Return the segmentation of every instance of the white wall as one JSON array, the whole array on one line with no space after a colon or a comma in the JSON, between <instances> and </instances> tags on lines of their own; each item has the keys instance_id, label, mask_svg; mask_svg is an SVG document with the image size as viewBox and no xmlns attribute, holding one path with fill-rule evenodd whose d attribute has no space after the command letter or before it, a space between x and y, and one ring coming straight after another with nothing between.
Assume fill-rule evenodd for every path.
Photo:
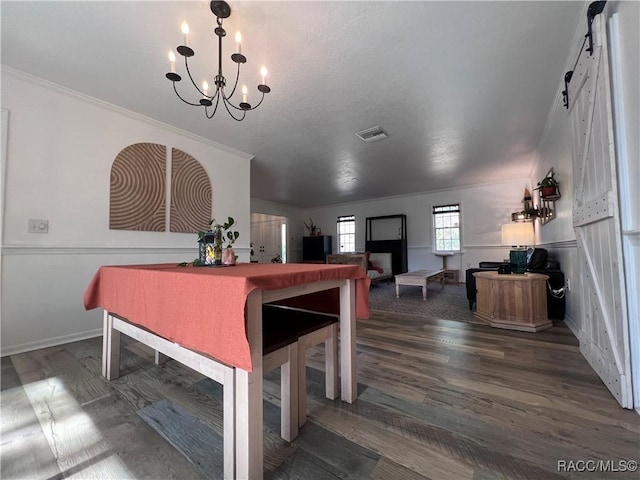
<instances>
[{"instance_id":1,"label":"white wall","mask_svg":"<svg viewBox=\"0 0 640 480\"><path fill-rule=\"evenodd\" d=\"M460 277L464 281L464 272L469 266L477 267L480 261L500 261L508 257L509 248L501 245L501 225L511 221L511 213L522 210L522 200L525 188L532 189L529 180L524 178L519 180L411 195L383 198L362 202L357 202L303 210L304 218L312 217L314 221L322 230L323 234L333 235L333 250L337 253L337 229L336 224L338 216L354 214L356 218L356 250L365 251L365 239L366 217L370 217L399 214L407 214L408 261L410 270L442 268L442 259L433 254L432 209L434 205L453 203L461 203L462 237L463 253L447 259L447 268L461 270Z\"/></svg>"},{"instance_id":2,"label":"white wall","mask_svg":"<svg viewBox=\"0 0 640 480\"><path fill-rule=\"evenodd\" d=\"M210 176L213 194L213 217L224 218L232 215L238 222L240 234L236 249L242 260L248 261L250 221L249 169L251 156L39 80L2 66L2 108L9 111L8 145L5 186L6 190L2 247L2 355L81 338L99 333L102 315L97 311L85 312L82 306L82 294L99 265L187 261L197 257L196 235L165 232L140 232L109 229L109 204L110 170L114 158L126 146L140 142L151 142L179 148L197 159ZM49 234L27 234L27 220L31 219L49 219Z\"/></svg>"}]
</instances>

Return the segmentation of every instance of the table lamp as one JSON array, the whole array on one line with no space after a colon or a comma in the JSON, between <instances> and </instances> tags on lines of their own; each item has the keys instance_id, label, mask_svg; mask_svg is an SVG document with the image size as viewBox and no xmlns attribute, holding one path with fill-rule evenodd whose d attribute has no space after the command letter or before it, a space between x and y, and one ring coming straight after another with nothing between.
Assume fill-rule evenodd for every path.
<instances>
[{"instance_id":1,"label":"table lamp","mask_svg":"<svg viewBox=\"0 0 640 480\"><path fill-rule=\"evenodd\" d=\"M513 273L524 274L526 270L527 258L527 245L532 245L534 242L534 232L533 223L529 222L516 222L502 225L502 244L512 246L509 258Z\"/></svg>"}]
</instances>

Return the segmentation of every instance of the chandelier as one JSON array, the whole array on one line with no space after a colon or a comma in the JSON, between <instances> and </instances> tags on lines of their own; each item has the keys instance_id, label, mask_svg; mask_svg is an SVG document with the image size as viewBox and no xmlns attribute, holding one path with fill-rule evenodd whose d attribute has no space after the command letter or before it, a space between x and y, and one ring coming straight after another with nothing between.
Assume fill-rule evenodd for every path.
<instances>
[{"instance_id":1,"label":"chandelier","mask_svg":"<svg viewBox=\"0 0 640 480\"><path fill-rule=\"evenodd\" d=\"M177 47L177 52L184 57L186 72L192 84L200 95L198 103L191 102L182 97L176 88L176 83L181 81L182 77L174 71L176 58L173 51L168 52L171 66L171 71L165 75L172 82L174 90L179 99L190 106L204 107L206 117L210 119L214 116L221 101L231 117L237 121L242 121L245 117L247 111L258 109L264 99L264 95L272 90L266 84L267 69L263 66L261 70L262 82L256 87L262 95L258 103L254 106L247 102L248 91L245 84L242 88L242 101L235 105L231 100L238 85L241 64L247 63L247 59L241 52L241 37L240 32L236 33L237 52L231 55L231 60L238 65L233 87L229 95L226 94L227 81L222 71L222 39L227 35L222 25L224 19L230 17L231 9L226 1L210 1L210 9L217 19L217 26L213 31L218 37L218 71L214 78L215 92L209 96L209 84L204 80L201 89L194 80L189 69L189 58L195 55L194 50L187 45L189 28L185 21L182 25L182 32L184 36L184 44Z\"/></svg>"}]
</instances>

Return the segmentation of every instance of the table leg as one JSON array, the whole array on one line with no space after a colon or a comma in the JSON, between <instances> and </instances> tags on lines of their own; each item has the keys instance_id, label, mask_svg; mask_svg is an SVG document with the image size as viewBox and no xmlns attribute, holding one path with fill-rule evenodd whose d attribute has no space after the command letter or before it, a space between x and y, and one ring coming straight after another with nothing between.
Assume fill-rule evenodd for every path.
<instances>
[{"instance_id":1,"label":"table leg","mask_svg":"<svg viewBox=\"0 0 640 480\"><path fill-rule=\"evenodd\" d=\"M338 338L339 332L338 325L335 324L331 326L332 334L331 338L325 341L325 378L326 398L334 400L338 397L339 387L339 376L336 371L339 364L338 357ZM305 365L305 363L300 363L302 369Z\"/></svg>"},{"instance_id":2,"label":"table leg","mask_svg":"<svg viewBox=\"0 0 640 480\"><path fill-rule=\"evenodd\" d=\"M161 365L165 363L169 360L169 357L160 352L156 350L155 353L155 364L157 365Z\"/></svg>"},{"instance_id":3,"label":"table leg","mask_svg":"<svg viewBox=\"0 0 640 480\"><path fill-rule=\"evenodd\" d=\"M340 357L341 379L341 399L349 403L353 403L357 398L357 373L356 350L356 325L355 302L355 280L345 280L344 284L340 288Z\"/></svg>"},{"instance_id":4,"label":"table leg","mask_svg":"<svg viewBox=\"0 0 640 480\"><path fill-rule=\"evenodd\" d=\"M224 373L223 396L223 474L225 480L231 480L235 479L236 460L235 449L236 437L235 424L236 420L235 407L235 376L237 369L229 369Z\"/></svg>"},{"instance_id":5,"label":"table leg","mask_svg":"<svg viewBox=\"0 0 640 480\"><path fill-rule=\"evenodd\" d=\"M423 285L422 283L422 291L423 301L426 301L427 293L427 283L426 279Z\"/></svg>"},{"instance_id":6,"label":"table leg","mask_svg":"<svg viewBox=\"0 0 640 480\"><path fill-rule=\"evenodd\" d=\"M298 435L299 429L299 395L306 392L302 392L299 387L299 365L304 371L305 367L305 362L300 362L299 347L298 342L294 342L286 347L288 361L281 368L281 434L282 438L289 442L293 441Z\"/></svg>"},{"instance_id":7,"label":"table leg","mask_svg":"<svg viewBox=\"0 0 640 480\"><path fill-rule=\"evenodd\" d=\"M116 379L119 377L120 365L120 341L121 333L113 328L113 316L105 309L103 317L103 347L102 370L103 376L110 380Z\"/></svg>"},{"instance_id":8,"label":"table leg","mask_svg":"<svg viewBox=\"0 0 640 480\"><path fill-rule=\"evenodd\" d=\"M399 283L397 279L396 278L396 283L395 287L396 293L396 298L399 298Z\"/></svg>"},{"instance_id":9,"label":"table leg","mask_svg":"<svg viewBox=\"0 0 640 480\"><path fill-rule=\"evenodd\" d=\"M262 327L262 290L255 290L248 296L246 304L247 337L251 350L251 357L253 368L252 372L236 368L235 386L236 390L236 421L235 425L236 439L236 478L241 479L261 480L263 476L263 402Z\"/></svg>"}]
</instances>

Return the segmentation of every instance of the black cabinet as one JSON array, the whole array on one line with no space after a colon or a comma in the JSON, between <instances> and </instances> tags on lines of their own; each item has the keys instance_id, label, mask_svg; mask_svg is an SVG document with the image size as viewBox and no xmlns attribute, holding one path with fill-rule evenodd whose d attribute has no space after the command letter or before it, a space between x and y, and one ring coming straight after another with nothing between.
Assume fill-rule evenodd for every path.
<instances>
[{"instance_id":1,"label":"black cabinet","mask_svg":"<svg viewBox=\"0 0 640 480\"><path fill-rule=\"evenodd\" d=\"M317 236L303 236L303 262L310 263L326 263L326 256L332 253L332 236L321 235Z\"/></svg>"},{"instance_id":2,"label":"black cabinet","mask_svg":"<svg viewBox=\"0 0 640 480\"><path fill-rule=\"evenodd\" d=\"M378 253L391 253L392 267L392 274L396 275L408 272L407 236L406 215L405 214L394 215L366 218L366 240L365 247L366 251Z\"/></svg>"}]
</instances>

